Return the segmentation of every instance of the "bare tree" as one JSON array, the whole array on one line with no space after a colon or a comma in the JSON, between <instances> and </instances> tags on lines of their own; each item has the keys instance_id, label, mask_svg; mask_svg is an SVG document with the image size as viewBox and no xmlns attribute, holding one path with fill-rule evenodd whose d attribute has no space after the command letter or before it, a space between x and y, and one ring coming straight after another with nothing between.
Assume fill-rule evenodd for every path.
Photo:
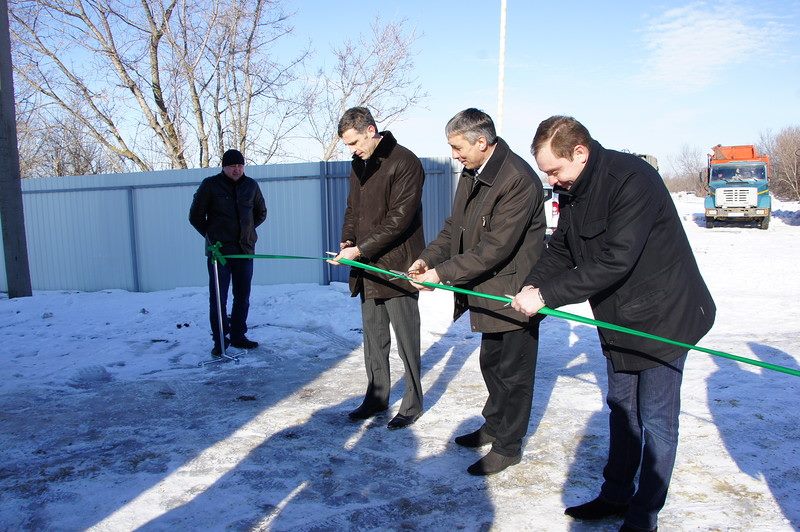
<instances>
[{"instance_id":1,"label":"bare tree","mask_svg":"<svg viewBox=\"0 0 800 532\"><path fill-rule=\"evenodd\" d=\"M40 176L37 170L43 166L43 145L38 140L46 129L38 118L41 107L33 91L23 91L27 86L18 83L15 97L16 101L16 117L17 139L20 163L20 173L22 178Z\"/></svg>"},{"instance_id":2,"label":"bare tree","mask_svg":"<svg viewBox=\"0 0 800 532\"><path fill-rule=\"evenodd\" d=\"M360 35L356 41L347 40L340 46L334 48L335 64L329 71L320 70L317 76L317 90L312 112L309 116L308 135L322 147L322 160L328 160L341 153L338 141L337 128L339 119L346 109L355 106L365 106L370 108L376 120L384 127L427 97L417 79L413 77L413 59L412 46L418 38L416 31L405 32L406 21L402 20L382 25L379 19L374 19L370 35Z\"/></svg>"},{"instance_id":3,"label":"bare tree","mask_svg":"<svg viewBox=\"0 0 800 532\"><path fill-rule=\"evenodd\" d=\"M17 93L18 106L17 119L18 145L20 156L20 169L22 178L31 177L60 176L89 174L105 172L122 172L125 168L124 161L110 154L100 145L76 122L58 111L55 105L41 104L41 95ZM72 105L77 108L84 104L77 99Z\"/></svg>"},{"instance_id":4,"label":"bare tree","mask_svg":"<svg viewBox=\"0 0 800 532\"><path fill-rule=\"evenodd\" d=\"M706 185L705 181L701 176L703 171L707 165L707 157L703 151L695 146L684 144L679 152L668 157L670 170L664 173L664 178L669 190L673 192L684 191L688 191L693 192L698 195L705 195Z\"/></svg>"},{"instance_id":5,"label":"bare tree","mask_svg":"<svg viewBox=\"0 0 800 532\"><path fill-rule=\"evenodd\" d=\"M772 170L770 187L774 195L780 198L795 201L800 200L800 127L792 126L783 129L774 135L769 130L760 134L759 149L770 157L771 169Z\"/></svg>"},{"instance_id":6,"label":"bare tree","mask_svg":"<svg viewBox=\"0 0 800 532\"><path fill-rule=\"evenodd\" d=\"M299 72L309 52L304 51L283 64L270 59L267 53L270 46L292 30L284 25L287 15L269 19L267 23L263 22L265 9L269 5L262 0L257 0L254 6L248 7L252 2L235 0L237 7L226 12L221 25L225 30L214 44L211 61L216 67L213 92L217 97L214 101L217 106L213 114L220 158L225 147L235 147L264 163L286 151L281 148L281 141L304 122L308 114L312 91L305 88L292 93L291 87L300 80ZM266 31L265 24L272 30Z\"/></svg>"},{"instance_id":7,"label":"bare tree","mask_svg":"<svg viewBox=\"0 0 800 532\"><path fill-rule=\"evenodd\" d=\"M278 141L302 121L306 100L302 89L294 93L295 73L307 54L306 50L284 63L271 56L269 47L291 31L278 0L141 0L132 4L118 0L13 0L12 29L16 46L15 68L18 79L36 91L51 108L50 114L57 117L56 123L75 123L114 160L123 160L130 169L148 170L158 167L187 168L193 158L201 166L209 166L213 152L221 155L227 145L246 149L266 162L277 150Z\"/></svg>"}]
</instances>

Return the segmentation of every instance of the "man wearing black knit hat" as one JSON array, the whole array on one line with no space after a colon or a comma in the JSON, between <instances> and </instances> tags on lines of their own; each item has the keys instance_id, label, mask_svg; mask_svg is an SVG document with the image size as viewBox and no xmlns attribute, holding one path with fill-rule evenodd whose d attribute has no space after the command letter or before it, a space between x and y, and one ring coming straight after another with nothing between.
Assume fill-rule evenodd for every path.
<instances>
[{"instance_id":1,"label":"man wearing black knit hat","mask_svg":"<svg viewBox=\"0 0 800 532\"><path fill-rule=\"evenodd\" d=\"M222 159L222 172L203 180L195 194L189 213L189 222L205 239L206 246L220 242L222 255L245 254L254 254L257 237L256 228L265 221L267 213L265 201L257 182L244 174L244 157L240 151L232 149L224 153ZM220 356L223 350L221 343L216 302L216 284L218 281L223 319L223 332L225 347L229 344L238 348L251 349L257 347L258 343L246 337L253 264L253 259L228 259L225 265L218 264L219 280L215 279L210 252L206 251L210 291L210 322L214 345L211 355ZM227 314L227 295L231 284L233 296L232 309L229 320Z\"/></svg>"}]
</instances>

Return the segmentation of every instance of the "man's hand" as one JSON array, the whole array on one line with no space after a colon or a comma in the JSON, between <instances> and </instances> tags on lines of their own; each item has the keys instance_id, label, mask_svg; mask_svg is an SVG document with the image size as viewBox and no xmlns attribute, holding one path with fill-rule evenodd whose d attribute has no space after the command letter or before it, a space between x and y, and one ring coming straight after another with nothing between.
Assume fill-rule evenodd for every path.
<instances>
[{"instance_id":1,"label":"man's hand","mask_svg":"<svg viewBox=\"0 0 800 532\"><path fill-rule=\"evenodd\" d=\"M340 243L340 253L326 262L335 265L340 265L339 261L340 259L355 260L362 255L361 254L360 249L356 246L355 247L351 241L348 241Z\"/></svg>"},{"instance_id":2,"label":"man's hand","mask_svg":"<svg viewBox=\"0 0 800 532\"><path fill-rule=\"evenodd\" d=\"M422 274L428 270L428 266L423 259L417 259L408 269L407 273L409 277L413 277L415 275Z\"/></svg>"},{"instance_id":3,"label":"man's hand","mask_svg":"<svg viewBox=\"0 0 800 532\"><path fill-rule=\"evenodd\" d=\"M435 269L429 269L428 265L421 259L417 259L408 270L408 276L418 282L439 283L440 279ZM421 290L428 291L432 291L434 288L427 287L416 282L412 282L412 285Z\"/></svg>"},{"instance_id":4,"label":"man's hand","mask_svg":"<svg viewBox=\"0 0 800 532\"><path fill-rule=\"evenodd\" d=\"M539 310L545 306L538 288L529 285L522 288L518 294L513 299L511 303L512 308L530 317L536 314Z\"/></svg>"}]
</instances>

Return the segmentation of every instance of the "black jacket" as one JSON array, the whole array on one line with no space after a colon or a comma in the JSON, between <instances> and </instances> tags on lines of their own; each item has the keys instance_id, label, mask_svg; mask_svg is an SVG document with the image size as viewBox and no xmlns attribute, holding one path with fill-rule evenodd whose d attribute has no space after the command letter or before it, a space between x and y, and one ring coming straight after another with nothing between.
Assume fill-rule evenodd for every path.
<instances>
[{"instance_id":1,"label":"black jacket","mask_svg":"<svg viewBox=\"0 0 800 532\"><path fill-rule=\"evenodd\" d=\"M425 174L420 160L409 150L398 143L389 131L384 131L380 141L371 157L366 161L354 155L349 182L349 190L342 231L342 242L350 240L359 247L362 254L361 261L381 268L406 272L424 247L422 208L421 200ZM349 280L352 296L363 292L365 299L385 299L416 293L416 289L406 281L392 280L383 275L370 272L360 268L351 268Z\"/></svg>"},{"instance_id":2,"label":"black jacket","mask_svg":"<svg viewBox=\"0 0 800 532\"><path fill-rule=\"evenodd\" d=\"M465 170L461 175L455 195L452 212L438 236L420 256L430 268L435 268L442 283L496 295L513 295L519 291L526 276L541 255L546 225L543 207L543 188L541 182L529 164L510 150L506 142L498 138L494 151L478 177L478 184L474 187L473 172ZM472 330L480 332L503 332L521 328L529 323L529 318L500 302L483 298L456 294L454 320L469 308Z\"/></svg>"},{"instance_id":3,"label":"black jacket","mask_svg":"<svg viewBox=\"0 0 800 532\"><path fill-rule=\"evenodd\" d=\"M673 201L657 171L645 161L633 155L605 149L593 140L587 165L569 191L558 190L561 207L558 225L542 258L534 267L525 283L539 287L548 306L554 308L588 299L597 319L687 343L694 344L710 330L715 318L716 307L700 273ZM601 328L598 330L604 354L610 358L616 371L637 371L676 359L686 350L679 347Z\"/></svg>"},{"instance_id":4,"label":"black jacket","mask_svg":"<svg viewBox=\"0 0 800 532\"><path fill-rule=\"evenodd\" d=\"M254 254L257 237L256 228L265 221L267 214L265 201L257 182L251 178L244 175L236 182L230 179L222 172L203 180L195 194L189 211L189 220L192 225L206 240L206 245L222 242L222 254Z\"/></svg>"}]
</instances>

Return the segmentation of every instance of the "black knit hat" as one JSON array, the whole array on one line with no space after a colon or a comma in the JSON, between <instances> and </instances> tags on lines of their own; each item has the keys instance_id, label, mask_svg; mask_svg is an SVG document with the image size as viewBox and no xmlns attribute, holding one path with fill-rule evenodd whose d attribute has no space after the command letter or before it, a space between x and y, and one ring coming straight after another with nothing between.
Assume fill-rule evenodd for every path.
<instances>
[{"instance_id":1,"label":"black knit hat","mask_svg":"<svg viewBox=\"0 0 800 532\"><path fill-rule=\"evenodd\" d=\"M245 163L244 157L240 151L233 149L231 149L224 152L221 165L222 167L239 164L244 165Z\"/></svg>"}]
</instances>

